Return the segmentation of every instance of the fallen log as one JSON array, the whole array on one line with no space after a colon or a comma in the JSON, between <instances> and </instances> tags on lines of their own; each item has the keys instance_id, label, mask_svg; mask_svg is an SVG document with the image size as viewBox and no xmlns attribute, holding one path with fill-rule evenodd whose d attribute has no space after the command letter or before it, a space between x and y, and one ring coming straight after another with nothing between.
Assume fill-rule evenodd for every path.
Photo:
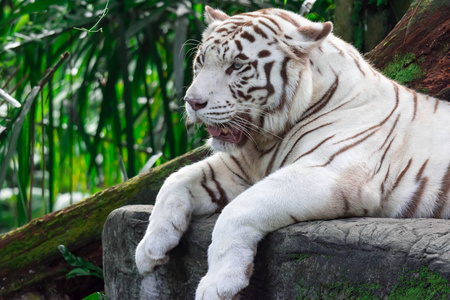
<instances>
[{"instance_id":1,"label":"fallen log","mask_svg":"<svg viewBox=\"0 0 450 300\"><path fill-rule=\"evenodd\" d=\"M55 296L59 299L68 296L72 299L78 299L90 293L103 290L103 281L92 276L65 279L65 274L72 269L63 259L57 248L60 243L64 245L73 253L93 263L98 266L102 265L102 258L101 235L104 222L111 211L128 204L153 204L158 191L167 176L183 166L204 158L209 152L206 147L201 147L163 165L152 169L147 173L136 176L125 182L109 188L67 208L49 214L35 220L15 230L0 236L0 299L10 299L23 294L34 294L42 296L46 299ZM92 287L80 289L79 286Z\"/></svg>"}]
</instances>

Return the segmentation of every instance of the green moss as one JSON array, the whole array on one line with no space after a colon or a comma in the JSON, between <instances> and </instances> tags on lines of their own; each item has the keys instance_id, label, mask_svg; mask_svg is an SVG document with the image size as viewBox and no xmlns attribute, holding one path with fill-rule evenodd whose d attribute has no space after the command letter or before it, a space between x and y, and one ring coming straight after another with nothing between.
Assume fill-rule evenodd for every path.
<instances>
[{"instance_id":1,"label":"green moss","mask_svg":"<svg viewBox=\"0 0 450 300\"><path fill-rule=\"evenodd\" d=\"M416 79L420 78L426 74L416 63L416 56L412 53L408 53L401 55L399 54L395 55L393 61L387 64L381 71L388 77L398 82L403 85ZM421 63L425 60L421 59L418 63Z\"/></svg>"},{"instance_id":2,"label":"green moss","mask_svg":"<svg viewBox=\"0 0 450 300\"><path fill-rule=\"evenodd\" d=\"M425 267L420 268L420 269L407 272L403 274L396 285L391 292L389 298L390 300L411 299L419 299L423 300L432 299L448 299L450 296L450 282L441 276L439 273L430 271Z\"/></svg>"},{"instance_id":3,"label":"green moss","mask_svg":"<svg viewBox=\"0 0 450 300\"><path fill-rule=\"evenodd\" d=\"M424 87L417 90L421 93L428 94L429 93L429 89Z\"/></svg>"},{"instance_id":4,"label":"green moss","mask_svg":"<svg viewBox=\"0 0 450 300\"><path fill-rule=\"evenodd\" d=\"M295 254L294 256L293 254L293 258L297 261L295 262L300 262L305 259L311 256L310 254Z\"/></svg>"},{"instance_id":5,"label":"green moss","mask_svg":"<svg viewBox=\"0 0 450 300\"><path fill-rule=\"evenodd\" d=\"M446 279L442 277L439 273L430 271L425 267L422 268L403 273L398 280L397 284L393 287L387 299L392 300L400 300L419 299L423 300L442 299L450 299L450 282ZM300 281L296 286L296 299L354 299L365 300L380 299L380 295L384 289L382 286L372 283L360 283L349 281L343 281L330 284L318 283L314 286L307 286Z\"/></svg>"}]
</instances>

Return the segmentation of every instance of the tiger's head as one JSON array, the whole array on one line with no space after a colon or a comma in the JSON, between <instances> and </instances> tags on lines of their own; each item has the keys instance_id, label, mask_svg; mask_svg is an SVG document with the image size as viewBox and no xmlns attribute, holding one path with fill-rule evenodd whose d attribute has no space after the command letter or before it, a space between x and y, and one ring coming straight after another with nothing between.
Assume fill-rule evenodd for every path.
<instances>
[{"instance_id":1,"label":"tiger's head","mask_svg":"<svg viewBox=\"0 0 450 300\"><path fill-rule=\"evenodd\" d=\"M212 138L210 142L212 148L219 151L232 152L240 149L249 143L253 143L258 147L265 143L278 139L300 119L302 114L307 108L312 92L312 81L309 54L323 42L333 29L331 23L315 23L293 13L278 9L268 9L236 15L231 17L220 11L206 6L205 17L208 26L204 33L194 61L194 79L185 96L187 115L192 122L205 124Z\"/></svg>"}]
</instances>

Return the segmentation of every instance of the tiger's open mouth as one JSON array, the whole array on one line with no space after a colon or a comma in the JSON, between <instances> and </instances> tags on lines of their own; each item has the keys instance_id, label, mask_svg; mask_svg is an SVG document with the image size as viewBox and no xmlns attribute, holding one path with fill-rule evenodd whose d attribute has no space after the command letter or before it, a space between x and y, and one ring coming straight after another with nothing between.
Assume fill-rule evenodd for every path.
<instances>
[{"instance_id":1,"label":"tiger's open mouth","mask_svg":"<svg viewBox=\"0 0 450 300\"><path fill-rule=\"evenodd\" d=\"M235 128L221 128L210 125L207 124L207 130L213 138L215 138L219 140L236 144L240 143L243 137L243 132Z\"/></svg>"}]
</instances>

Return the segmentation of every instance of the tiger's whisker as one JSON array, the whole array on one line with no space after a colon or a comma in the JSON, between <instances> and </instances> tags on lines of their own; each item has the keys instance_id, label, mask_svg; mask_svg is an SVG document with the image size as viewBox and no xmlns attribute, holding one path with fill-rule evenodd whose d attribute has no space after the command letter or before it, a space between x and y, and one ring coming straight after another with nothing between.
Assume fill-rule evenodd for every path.
<instances>
[{"instance_id":1,"label":"tiger's whisker","mask_svg":"<svg viewBox=\"0 0 450 300\"><path fill-rule=\"evenodd\" d=\"M240 124L239 123L235 121L231 121L230 124L234 125L237 128L247 137L253 142L258 149L259 149L259 145L258 144L250 134L245 127Z\"/></svg>"},{"instance_id":2,"label":"tiger's whisker","mask_svg":"<svg viewBox=\"0 0 450 300\"><path fill-rule=\"evenodd\" d=\"M265 133L269 134L281 140L282 138L277 135L274 133L268 130L258 126L255 124L241 117L237 116L236 119L237 119L245 125L249 125L253 127L251 129L262 134L266 137L268 136L263 133Z\"/></svg>"}]
</instances>

